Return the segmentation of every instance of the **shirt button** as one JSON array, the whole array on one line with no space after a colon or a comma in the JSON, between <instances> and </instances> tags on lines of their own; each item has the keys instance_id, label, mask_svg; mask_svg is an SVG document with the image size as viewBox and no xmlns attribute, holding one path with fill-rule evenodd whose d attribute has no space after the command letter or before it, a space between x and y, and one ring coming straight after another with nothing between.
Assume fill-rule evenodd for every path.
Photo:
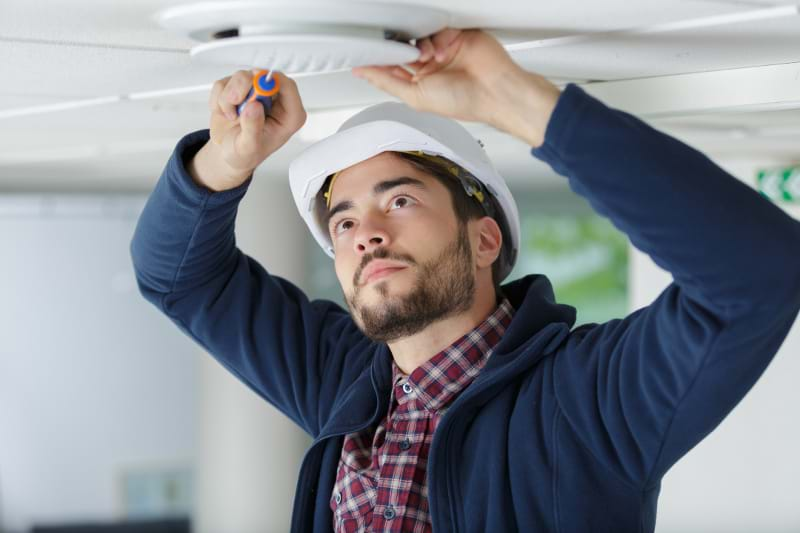
<instances>
[{"instance_id":1,"label":"shirt button","mask_svg":"<svg viewBox=\"0 0 800 533\"><path fill-rule=\"evenodd\" d=\"M412 386L408 383L407 382L403 384L402 389L406 394L410 394L413 390Z\"/></svg>"},{"instance_id":2,"label":"shirt button","mask_svg":"<svg viewBox=\"0 0 800 533\"><path fill-rule=\"evenodd\" d=\"M342 498L341 494L337 492L335 495L335 498L334 498L337 505L341 503Z\"/></svg>"},{"instance_id":3,"label":"shirt button","mask_svg":"<svg viewBox=\"0 0 800 533\"><path fill-rule=\"evenodd\" d=\"M407 450L411 447L411 444L409 439L403 439L405 440L401 441L399 445L400 449L404 451Z\"/></svg>"},{"instance_id":4,"label":"shirt button","mask_svg":"<svg viewBox=\"0 0 800 533\"><path fill-rule=\"evenodd\" d=\"M390 520L393 519L396 515L394 510L392 506L387 506L385 510L384 511L383 515L386 520Z\"/></svg>"}]
</instances>

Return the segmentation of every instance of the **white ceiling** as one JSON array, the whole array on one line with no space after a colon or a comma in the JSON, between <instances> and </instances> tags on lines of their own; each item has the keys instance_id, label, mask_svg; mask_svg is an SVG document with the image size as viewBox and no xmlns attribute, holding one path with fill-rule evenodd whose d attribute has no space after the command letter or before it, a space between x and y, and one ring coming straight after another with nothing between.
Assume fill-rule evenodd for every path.
<instances>
[{"instance_id":1,"label":"white ceiling","mask_svg":"<svg viewBox=\"0 0 800 533\"><path fill-rule=\"evenodd\" d=\"M196 64L188 57L193 41L162 29L152 18L157 11L182 2L149 0L119 1L1 0L0 11L0 190L150 190L178 139L186 133L207 127L207 100L209 84L237 69ZM438 0L423 3L451 13L451 26L488 28L512 48L517 42L529 43L512 54L520 64L563 83L576 80L596 87L605 82L646 78L675 80L677 75L795 63L800 80L800 17L795 4L785 2L702 0L566 0L536 3L510 0ZM747 154L767 159L800 160L800 112L800 92L793 102L779 110L730 111L655 118L655 124L719 156ZM291 141L259 173L281 179L291 158L308 144L308 139L332 132L350 111L388 98L345 72L297 77L305 106L312 112L304 133ZM539 184L553 184L546 169L532 161L525 146L482 125L467 125L484 141L493 159L511 182L540 176ZM49 109L42 106L126 95L143 97L67 110ZM183 94L152 98L143 93L173 88L190 88ZM624 107L625 101L611 103Z\"/></svg>"}]
</instances>

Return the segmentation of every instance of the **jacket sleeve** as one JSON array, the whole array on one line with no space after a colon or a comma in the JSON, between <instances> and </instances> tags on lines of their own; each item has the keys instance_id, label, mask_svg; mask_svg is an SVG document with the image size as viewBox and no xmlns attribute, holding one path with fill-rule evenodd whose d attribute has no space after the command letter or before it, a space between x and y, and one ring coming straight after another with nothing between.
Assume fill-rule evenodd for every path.
<instances>
[{"instance_id":1,"label":"jacket sleeve","mask_svg":"<svg viewBox=\"0 0 800 533\"><path fill-rule=\"evenodd\" d=\"M140 292L183 331L260 396L275 406L311 435L316 436L340 388L351 382L365 363L359 359L343 363L350 348L365 341L346 312L335 303L321 300L310 301L300 289L286 280L269 274L260 264L236 247L234 228L238 206L253 177L237 188L216 193L196 184L183 166L208 139L208 130L200 130L181 139L141 213L130 247L130 251Z\"/></svg>"},{"instance_id":2,"label":"jacket sleeve","mask_svg":"<svg viewBox=\"0 0 800 533\"><path fill-rule=\"evenodd\" d=\"M755 383L782 343L800 307L800 224L748 187L719 168L704 155L626 113L609 108L571 84L562 94L548 126L544 145L531 152L568 178L571 189L588 199L593 208L628 235L632 243L673 275L673 281L653 303L620 320L575 329L554 364L555 393L566 420L596 457L638 489L651 489L674 463L716 427Z\"/></svg>"}]
</instances>

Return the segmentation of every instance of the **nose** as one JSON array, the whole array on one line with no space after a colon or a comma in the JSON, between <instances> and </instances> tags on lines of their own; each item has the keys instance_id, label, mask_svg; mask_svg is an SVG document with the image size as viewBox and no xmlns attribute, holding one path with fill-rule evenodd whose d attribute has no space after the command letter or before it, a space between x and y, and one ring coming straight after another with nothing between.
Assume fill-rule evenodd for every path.
<instances>
[{"instance_id":1,"label":"nose","mask_svg":"<svg viewBox=\"0 0 800 533\"><path fill-rule=\"evenodd\" d=\"M372 218L365 217L360 223L354 241L355 251L357 255L363 255L367 253L372 253L377 247L384 247L388 245L390 240L389 234L383 226L379 224Z\"/></svg>"}]
</instances>

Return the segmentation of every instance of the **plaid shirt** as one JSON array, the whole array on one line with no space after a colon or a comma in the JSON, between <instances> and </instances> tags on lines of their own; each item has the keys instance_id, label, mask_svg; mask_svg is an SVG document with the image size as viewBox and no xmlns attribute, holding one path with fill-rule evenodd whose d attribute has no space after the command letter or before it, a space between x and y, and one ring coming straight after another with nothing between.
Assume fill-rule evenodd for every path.
<instances>
[{"instance_id":1,"label":"plaid shirt","mask_svg":"<svg viewBox=\"0 0 800 533\"><path fill-rule=\"evenodd\" d=\"M417 368L408 377L392 362L393 386L387 415L377 427L345 436L335 484L330 503L334 518L334 532L345 533L370 531L381 532L431 532L426 471L429 448L437 425L451 403L476 377L506 330L514 311L508 300L504 299L495 311L479 326Z\"/></svg>"}]
</instances>

